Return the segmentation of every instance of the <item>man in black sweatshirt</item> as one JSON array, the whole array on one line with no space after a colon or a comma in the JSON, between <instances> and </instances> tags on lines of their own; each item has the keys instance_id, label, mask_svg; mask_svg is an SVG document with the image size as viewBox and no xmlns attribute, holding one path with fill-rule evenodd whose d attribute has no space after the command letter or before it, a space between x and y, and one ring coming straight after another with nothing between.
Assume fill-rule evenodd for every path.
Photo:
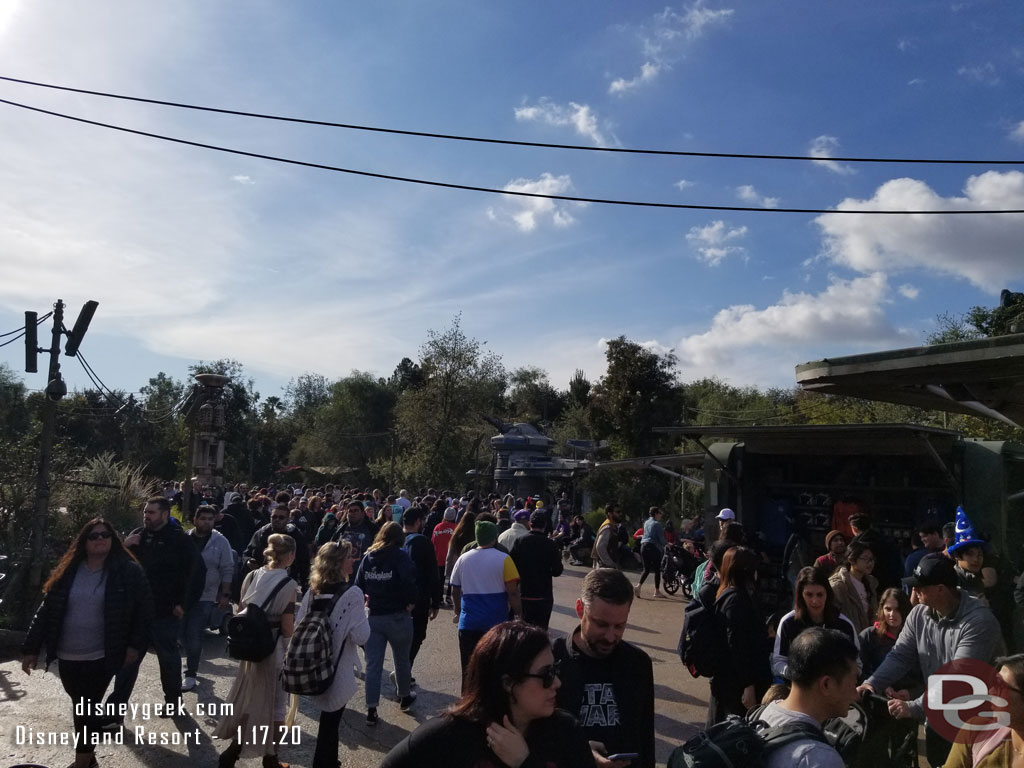
<instances>
[{"instance_id":1,"label":"man in black sweatshirt","mask_svg":"<svg viewBox=\"0 0 1024 768\"><path fill-rule=\"evenodd\" d=\"M156 651L165 703L178 707L181 690L181 657L177 647L182 618L187 608L191 577L198 558L197 550L179 525L170 524L170 502L164 496L153 496L146 502L143 512L144 526L135 530L125 538L124 545L137 558L145 573L151 589L154 603L154 618L150 628L150 641ZM130 700L144 653L140 655L138 661L121 669L116 675L114 687L107 700L108 705L126 703ZM162 712L170 717L171 712Z\"/></svg>"},{"instance_id":2,"label":"man in black sweatshirt","mask_svg":"<svg viewBox=\"0 0 1024 768\"><path fill-rule=\"evenodd\" d=\"M582 622L568 637L556 639L553 649L554 658L560 665L561 686L557 693L557 706L576 716L593 748L595 761L599 768L626 768L631 765L641 768L655 768L654 731L654 695L652 662L646 653L622 639L634 595L633 585L619 569L597 567L584 577L581 596L576 602L576 612ZM635 760L608 761L609 754L638 754Z\"/></svg>"},{"instance_id":3,"label":"man in black sweatshirt","mask_svg":"<svg viewBox=\"0 0 1024 768\"><path fill-rule=\"evenodd\" d=\"M529 519L530 531L527 535L516 539L510 553L520 574L520 591L524 620L547 630L553 606L553 596L552 579L564 572L559 546L546 535L547 515L543 510L534 510Z\"/></svg>"},{"instance_id":4,"label":"man in black sweatshirt","mask_svg":"<svg viewBox=\"0 0 1024 768\"><path fill-rule=\"evenodd\" d=\"M417 505L412 505L404 513L402 522L405 539L404 547L411 559L416 571L417 597L412 613L413 627L413 636L410 651L410 667L413 663L427 633L428 622L436 618L440 607L442 590L436 560L436 554L431 542L422 532L424 521L424 509Z\"/></svg>"}]
</instances>

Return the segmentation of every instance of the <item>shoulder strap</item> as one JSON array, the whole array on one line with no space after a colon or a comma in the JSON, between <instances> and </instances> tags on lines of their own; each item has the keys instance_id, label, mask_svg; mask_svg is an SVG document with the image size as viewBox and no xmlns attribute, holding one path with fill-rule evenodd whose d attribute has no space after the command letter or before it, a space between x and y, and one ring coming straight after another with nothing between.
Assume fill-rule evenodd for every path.
<instances>
[{"instance_id":1,"label":"shoulder strap","mask_svg":"<svg viewBox=\"0 0 1024 768\"><path fill-rule=\"evenodd\" d=\"M261 604L260 608L265 611L279 592L290 578L286 572L283 578L280 579L263 603Z\"/></svg>"},{"instance_id":2,"label":"shoulder strap","mask_svg":"<svg viewBox=\"0 0 1024 768\"><path fill-rule=\"evenodd\" d=\"M822 731L809 724L797 722L792 722L781 725L766 728L759 732L766 748L773 750L800 739L809 739L823 743L828 744L828 740Z\"/></svg>"}]
</instances>

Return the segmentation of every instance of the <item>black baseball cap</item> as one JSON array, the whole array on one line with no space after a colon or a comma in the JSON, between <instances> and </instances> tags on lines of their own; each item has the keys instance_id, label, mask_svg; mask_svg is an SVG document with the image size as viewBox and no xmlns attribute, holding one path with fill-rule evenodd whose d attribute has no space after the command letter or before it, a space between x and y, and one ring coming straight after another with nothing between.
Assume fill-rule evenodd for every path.
<instances>
[{"instance_id":1,"label":"black baseball cap","mask_svg":"<svg viewBox=\"0 0 1024 768\"><path fill-rule=\"evenodd\" d=\"M959 581L952 561L942 553L932 553L923 557L910 577L902 579L903 584L910 587L944 585L952 589L958 587Z\"/></svg>"}]
</instances>

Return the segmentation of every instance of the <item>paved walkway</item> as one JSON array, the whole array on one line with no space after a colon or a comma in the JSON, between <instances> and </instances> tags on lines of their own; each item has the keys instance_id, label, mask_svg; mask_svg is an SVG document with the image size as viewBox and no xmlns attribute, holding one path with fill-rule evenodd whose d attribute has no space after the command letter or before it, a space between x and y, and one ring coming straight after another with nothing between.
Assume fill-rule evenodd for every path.
<instances>
[{"instance_id":1,"label":"paved walkway","mask_svg":"<svg viewBox=\"0 0 1024 768\"><path fill-rule=\"evenodd\" d=\"M199 711L216 709L228 692L237 664L225 655L223 638L211 635L206 638L198 690L185 695L185 704L191 715L170 720L138 718L126 721L122 744L101 745L96 751L100 766L211 767L227 743L210 739L217 718ZM353 697L341 723L341 761L343 768L369 768L377 765L390 748L426 719L433 717L457 698L460 680L457 635L451 611L443 611L431 625L414 670L420 689L419 699L411 713L401 713L385 673L378 726L366 726L362 687ZM642 599L634 602L626 638L650 654L654 666L657 763L664 765L671 750L703 726L707 699L707 680L693 680L675 655L684 602L679 597L667 600ZM18 744L28 738L45 738L71 732L71 704L55 674L36 671L27 678L16 660L0 663L0 768L26 763L62 768L73 760L73 746ZM555 611L551 620L552 635L568 633L577 623L574 605L586 568L570 567L555 582ZM318 712L304 701L297 717L297 744L282 747L280 759L300 768L310 766L314 747ZM146 655L132 702L152 706L162 701L155 656ZM239 760L239 766L257 766L258 760Z\"/></svg>"}]
</instances>

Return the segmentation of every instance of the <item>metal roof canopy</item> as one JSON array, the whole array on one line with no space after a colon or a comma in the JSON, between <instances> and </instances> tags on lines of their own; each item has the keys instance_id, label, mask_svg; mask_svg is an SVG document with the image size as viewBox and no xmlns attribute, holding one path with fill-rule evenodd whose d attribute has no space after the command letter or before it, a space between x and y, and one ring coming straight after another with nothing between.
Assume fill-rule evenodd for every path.
<instances>
[{"instance_id":1,"label":"metal roof canopy","mask_svg":"<svg viewBox=\"0 0 1024 768\"><path fill-rule=\"evenodd\" d=\"M977 340L917 347L814 361L796 366L796 381L800 387L809 392L847 396L992 418L1014 426L1024 425L1024 333Z\"/></svg>"},{"instance_id":2,"label":"metal roof canopy","mask_svg":"<svg viewBox=\"0 0 1024 768\"><path fill-rule=\"evenodd\" d=\"M652 469L701 488L705 487L703 481L670 469L668 467L702 467L705 459L704 453L685 453L650 456L608 461L600 461L595 463L595 469L611 469L615 470L630 469Z\"/></svg>"},{"instance_id":3,"label":"metal roof canopy","mask_svg":"<svg viewBox=\"0 0 1024 768\"><path fill-rule=\"evenodd\" d=\"M958 484L943 456L950 456L954 445L961 439L957 432L939 428L902 424L855 424L849 425L714 426L656 427L655 432L683 436L695 440L723 471L732 476L730 471L701 439L712 437L730 437L742 443L750 453L770 455L807 455L810 451L815 455L923 455L929 457L941 471L951 488L958 489Z\"/></svg>"}]
</instances>

